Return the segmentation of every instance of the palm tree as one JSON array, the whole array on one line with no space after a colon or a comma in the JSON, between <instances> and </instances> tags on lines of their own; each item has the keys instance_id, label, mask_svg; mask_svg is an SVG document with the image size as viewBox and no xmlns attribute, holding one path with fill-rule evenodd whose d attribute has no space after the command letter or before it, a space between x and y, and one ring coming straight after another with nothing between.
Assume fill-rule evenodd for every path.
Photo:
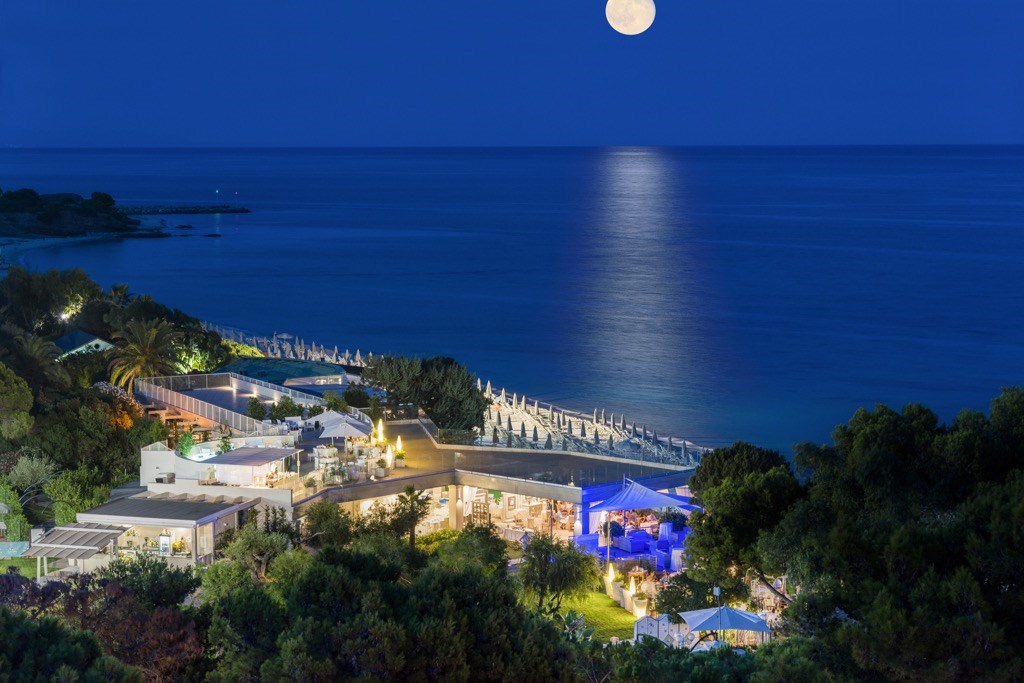
<instances>
[{"instance_id":1,"label":"palm tree","mask_svg":"<svg viewBox=\"0 0 1024 683\"><path fill-rule=\"evenodd\" d=\"M133 297L129 290L129 285L121 283L112 286L107 296L108 300L115 305L123 307L129 303Z\"/></svg>"},{"instance_id":2,"label":"palm tree","mask_svg":"<svg viewBox=\"0 0 1024 683\"><path fill-rule=\"evenodd\" d=\"M429 511L431 499L429 495L418 492L411 486L407 486L397 499L395 506L395 517L399 530L408 531L409 535L410 549L415 549L415 530L420 521L425 518Z\"/></svg>"},{"instance_id":3,"label":"palm tree","mask_svg":"<svg viewBox=\"0 0 1024 683\"><path fill-rule=\"evenodd\" d=\"M15 338L14 358L16 370L26 381L31 387L39 387L45 384L58 385L68 384L70 380L66 371L57 361L61 354L61 350L53 342L32 334L26 334Z\"/></svg>"},{"instance_id":4,"label":"palm tree","mask_svg":"<svg viewBox=\"0 0 1024 683\"><path fill-rule=\"evenodd\" d=\"M135 380L140 377L165 375L176 372L178 368L178 351L176 346L182 334L166 321L153 320L149 321L133 320L127 322L122 329L115 331L112 335L117 345L110 351L111 359L108 368L111 373L111 381L131 391Z\"/></svg>"}]
</instances>

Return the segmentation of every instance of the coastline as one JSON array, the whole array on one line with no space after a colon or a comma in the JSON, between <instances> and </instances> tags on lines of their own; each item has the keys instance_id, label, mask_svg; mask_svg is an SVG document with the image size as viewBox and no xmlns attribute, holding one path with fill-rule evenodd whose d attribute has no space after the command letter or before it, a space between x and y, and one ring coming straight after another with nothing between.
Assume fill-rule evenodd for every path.
<instances>
[{"instance_id":1,"label":"coastline","mask_svg":"<svg viewBox=\"0 0 1024 683\"><path fill-rule=\"evenodd\" d=\"M64 237L42 237L36 238L22 237L0 238L0 262L4 266L14 266L23 265L24 256L32 250L56 246L72 245L104 240L122 239L122 235L100 233L87 235Z\"/></svg>"}]
</instances>

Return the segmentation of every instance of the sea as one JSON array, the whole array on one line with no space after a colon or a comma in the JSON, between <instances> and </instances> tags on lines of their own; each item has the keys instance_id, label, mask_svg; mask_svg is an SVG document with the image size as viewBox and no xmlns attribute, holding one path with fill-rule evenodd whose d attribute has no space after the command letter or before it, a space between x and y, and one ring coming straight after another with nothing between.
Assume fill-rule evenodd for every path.
<instances>
[{"instance_id":1,"label":"sea","mask_svg":"<svg viewBox=\"0 0 1024 683\"><path fill-rule=\"evenodd\" d=\"M341 349L454 357L497 387L586 412L595 409L710 447L743 440L789 452L797 441L828 443L833 430L861 407L923 403L948 422L963 408L983 411L1004 386L1024 384L1024 147L726 148L0 150L0 188L32 187L42 192L110 192L120 204L234 204L252 209L250 214L164 216L170 238L107 240L29 250L20 259L34 270L81 267L104 287L118 283L203 319L265 335L284 332Z\"/></svg>"}]
</instances>

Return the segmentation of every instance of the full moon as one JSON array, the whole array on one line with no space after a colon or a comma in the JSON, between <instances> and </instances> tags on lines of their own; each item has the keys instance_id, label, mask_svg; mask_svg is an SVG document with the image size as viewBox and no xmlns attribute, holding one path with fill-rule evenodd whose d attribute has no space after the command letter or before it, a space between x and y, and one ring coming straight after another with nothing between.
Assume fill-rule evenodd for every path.
<instances>
[{"instance_id":1,"label":"full moon","mask_svg":"<svg viewBox=\"0 0 1024 683\"><path fill-rule=\"evenodd\" d=\"M617 32L626 35L637 35L647 30L652 24L655 18L656 8L653 0L608 0L606 7L606 16L609 23Z\"/></svg>"}]
</instances>

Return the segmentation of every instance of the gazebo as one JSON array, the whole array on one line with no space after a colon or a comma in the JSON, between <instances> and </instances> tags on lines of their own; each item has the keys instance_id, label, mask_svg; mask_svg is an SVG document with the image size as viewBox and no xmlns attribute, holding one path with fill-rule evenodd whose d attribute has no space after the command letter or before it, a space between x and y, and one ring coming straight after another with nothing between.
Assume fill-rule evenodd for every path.
<instances>
[{"instance_id":1,"label":"gazebo","mask_svg":"<svg viewBox=\"0 0 1024 683\"><path fill-rule=\"evenodd\" d=\"M127 531L128 527L89 523L76 523L54 527L22 554L22 557L37 558L37 579L49 573L48 559L62 559L74 564L84 571L87 567L86 561L110 548L113 556L117 538Z\"/></svg>"}]
</instances>

